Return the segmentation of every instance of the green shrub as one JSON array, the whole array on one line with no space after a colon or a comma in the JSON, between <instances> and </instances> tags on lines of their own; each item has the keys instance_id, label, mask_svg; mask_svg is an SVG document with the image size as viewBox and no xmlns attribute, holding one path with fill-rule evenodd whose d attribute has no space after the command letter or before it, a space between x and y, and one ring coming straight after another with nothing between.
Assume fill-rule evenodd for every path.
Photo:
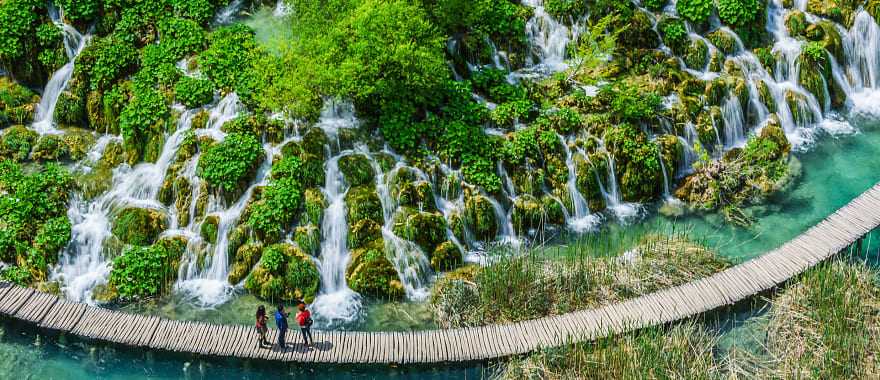
<instances>
[{"instance_id":1,"label":"green shrub","mask_svg":"<svg viewBox=\"0 0 880 380\"><path fill-rule=\"evenodd\" d=\"M672 18L662 19L658 26L664 42L668 46L674 51L679 53L683 52L689 41L688 33L684 24L680 19Z\"/></svg>"},{"instance_id":2,"label":"green shrub","mask_svg":"<svg viewBox=\"0 0 880 380\"><path fill-rule=\"evenodd\" d=\"M93 20L100 15L102 4L102 0L58 0L54 3L63 10L65 18L74 21L89 21Z\"/></svg>"},{"instance_id":3,"label":"green shrub","mask_svg":"<svg viewBox=\"0 0 880 380\"><path fill-rule=\"evenodd\" d=\"M135 66L137 62L138 53L134 46L119 38L115 34L110 36L102 38L95 38L88 47L82 54L82 59L92 62L88 69L88 79L92 90L106 89L116 80L131 72Z\"/></svg>"},{"instance_id":4,"label":"green shrub","mask_svg":"<svg viewBox=\"0 0 880 380\"><path fill-rule=\"evenodd\" d=\"M202 154L198 163L199 176L204 179L213 187L228 192L232 192L239 188L252 175L264 156L262 146L254 135L239 133L231 133L221 142L213 145Z\"/></svg>"},{"instance_id":5,"label":"green shrub","mask_svg":"<svg viewBox=\"0 0 880 380\"><path fill-rule=\"evenodd\" d=\"M242 24L234 24L214 31L209 38L210 43L208 49L201 53L198 58L199 66L217 88L228 90L235 89L243 80L243 76L249 72L243 69L250 67L254 53L257 48L253 30Z\"/></svg>"},{"instance_id":6,"label":"green shrub","mask_svg":"<svg viewBox=\"0 0 880 380\"><path fill-rule=\"evenodd\" d=\"M588 6L586 1L576 0L544 0L544 7L547 12L556 19L565 21L571 18L575 20L586 15Z\"/></svg>"},{"instance_id":7,"label":"green shrub","mask_svg":"<svg viewBox=\"0 0 880 380\"><path fill-rule=\"evenodd\" d=\"M714 8L714 4L713 0L679 0L676 4L676 10L680 16L692 22L701 23L707 20L712 13Z\"/></svg>"},{"instance_id":8,"label":"green shrub","mask_svg":"<svg viewBox=\"0 0 880 380\"><path fill-rule=\"evenodd\" d=\"M158 26L161 44L175 62L191 54L197 53L203 50L205 46L205 37L203 29L194 21L177 18L166 18L160 22Z\"/></svg>"},{"instance_id":9,"label":"green shrub","mask_svg":"<svg viewBox=\"0 0 880 380\"><path fill-rule=\"evenodd\" d=\"M43 2L36 0L6 0L0 4L0 60L4 67L11 68L11 63L23 64L17 61L25 57L32 47L33 40L39 20L39 14L36 10L44 8Z\"/></svg>"},{"instance_id":10,"label":"green shrub","mask_svg":"<svg viewBox=\"0 0 880 380\"><path fill-rule=\"evenodd\" d=\"M754 21L756 17L763 17L764 13L764 7L762 2L758 0L718 0L717 4L718 8L718 14L721 21L728 25L735 26L744 26Z\"/></svg>"},{"instance_id":11,"label":"green shrub","mask_svg":"<svg viewBox=\"0 0 880 380\"><path fill-rule=\"evenodd\" d=\"M151 136L160 135L164 132L164 121L170 116L170 110L163 97L159 92L152 88L139 88L135 86L134 94L130 101L124 107L118 119L119 128L122 134L126 151L135 152L129 159L142 157Z\"/></svg>"},{"instance_id":12,"label":"green shrub","mask_svg":"<svg viewBox=\"0 0 880 380\"><path fill-rule=\"evenodd\" d=\"M184 105L188 108L196 108L209 103L213 100L214 91L212 83L206 80L182 76L175 86L175 96L176 100Z\"/></svg>"},{"instance_id":13,"label":"green shrub","mask_svg":"<svg viewBox=\"0 0 880 380\"><path fill-rule=\"evenodd\" d=\"M182 251L172 250L162 244L156 244L146 247L133 246L127 249L124 253L113 260L109 283L117 289L121 298L130 300L150 297L158 295L170 284L170 280L176 276L177 267L176 263L180 258Z\"/></svg>"},{"instance_id":14,"label":"green shrub","mask_svg":"<svg viewBox=\"0 0 880 380\"><path fill-rule=\"evenodd\" d=\"M666 0L646 0L642 2L642 3L647 9L656 12L661 11L666 5L668 1Z\"/></svg>"},{"instance_id":15,"label":"green shrub","mask_svg":"<svg viewBox=\"0 0 880 380\"><path fill-rule=\"evenodd\" d=\"M7 281L15 284L21 286L26 286L32 281L31 276L29 271L25 268L17 266L11 266L0 270L0 280Z\"/></svg>"}]
</instances>

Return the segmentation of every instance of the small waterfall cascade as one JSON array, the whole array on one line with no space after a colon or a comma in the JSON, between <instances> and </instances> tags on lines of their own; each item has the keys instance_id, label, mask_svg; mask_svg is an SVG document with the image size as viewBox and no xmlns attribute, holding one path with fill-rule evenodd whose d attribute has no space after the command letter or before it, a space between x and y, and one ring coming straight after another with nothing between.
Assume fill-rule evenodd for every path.
<instances>
[{"instance_id":1,"label":"small waterfall cascade","mask_svg":"<svg viewBox=\"0 0 880 380\"><path fill-rule=\"evenodd\" d=\"M577 185L577 170L571 150L563 136L558 135L560 142L564 149L566 157L566 164L568 171L567 187L572 204L572 210L567 211L568 216L566 222L569 228L576 232L580 233L590 231L595 229L602 220L596 215L591 214L586 200L581 193Z\"/></svg>"},{"instance_id":2,"label":"small waterfall cascade","mask_svg":"<svg viewBox=\"0 0 880 380\"><path fill-rule=\"evenodd\" d=\"M663 177L663 195L664 199L668 199L672 197L671 192L670 194L669 178L666 166L664 161L662 152L658 152L658 158L662 173Z\"/></svg>"},{"instance_id":3,"label":"small waterfall cascade","mask_svg":"<svg viewBox=\"0 0 880 380\"><path fill-rule=\"evenodd\" d=\"M157 196L167 171L184 139L185 134L191 127L195 110L184 111L179 119L175 132L166 139L159 157L155 163L141 163L133 167L123 165L113 171L112 188L90 202L75 194L67 212L72 224L72 239L62 254L59 266L54 270L52 277L63 282L62 289L68 298L77 301L91 302L91 291L96 285L106 284L110 271L110 264L106 257L104 243L111 235L111 219L114 213L125 207L132 207L165 210L164 205L157 201ZM87 155L87 160L98 160L102 151L113 138L105 136Z\"/></svg>"},{"instance_id":4,"label":"small waterfall cascade","mask_svg":"<svg viewBox=\"0 0 880 380\"><path fill-rule=\"evenodd\" d=\"M569 67L565 62L567 46L571 42L576 40L579 29L577 24L570 30L566 25L554 19L544 8L543 0L523 0L523 4L534 8L534 16L526 22L526 34L533 51L533 55L537 58L539 62L530 62L536 71L551 73L565 70Z\"/></svg>"},{"instance_id":5,"label":"small waterfall cascade","mask_svg":"<svg viewBox=\"0 0 880 380\"><path fill-rule=\"evenodd\" d=\"M228 24L232 22L240 11L244 4L244 0L232 0L230 3L218 11L215 17L214 22L221 25Z\"/></svg>"},{"instance_id":6,"label":"small waterfall cascade","mask_svg":"<svg viewBox=\"0 0 880 380\"><path fill-rule=\"evenodd\" d=\"M642 216L644 210L640 204L634 203L624 202L620 193L615 171L614 157L609 152L607 155L607 175L608 181L607 185L602 186L600 181L600 189L606 202L608 208L614 215L621 224L628 224L636 220Z\"/></svg>"},{"instance_id":7,"label":"small waterfall cascade","mask_svg":"<svg viewBox=\"0 0 880 380\"><path fill-rule=\"evenodd\" d=\"M347 246L348 229L347 212L345 197L348 191L343 174L339 169L339 159L353 152L345 151L329 159L326 164L325 184L322 190L327 200L328 205L324 212L321 228L322 237L319 267L321 278L321 290L311 307L322 323L330 326L353 322L359 317L361 308L361 296L348 287L345 274L350 258L350 253Z\"/></svg>"},{"instance_id":8,"label":"small waterfall cascade","mask_svg":"<svg viewBox=\"0 0 880 380\"><path fill-rule=\"evenodd\" d=\"M394 167L385 173L373 156L365 152L376 174L376 191L382 206L384 222L382 228L382 235L385 242L385 250L390 256L391 261L398 273L408 299L415 300L424 300L429 294L428 281L432 271L428 257L417 244L399 237L393 230L394 224L394 215L398 207L398 202L392 197L389 185L400 170L407 167L400 157L395 157L397 162Z\"/></svg>"},{"instance_id":9,"label":"small waterfall cascade","mask_svg":"<svg viewBox=\"0 0 880 380\"><path fill-rule=\"evenodd\" d=\"M741 103L738 97L730 95L721 107L724 124L724 137L723 142L725 150L735 147L744 145L746 141L744 113Z\"/></svg>"},{"instance_id":10,"label":"small waterfall cascade","mask_svg":"<svg viewBox=\"0 0 880 380\"><path fill-rule=\"evenodd\" d=\"M283 0L278 0L272 14L276 17L285 17L291 14L292 10L290 6Z\"/></svg>"},{"instance_id":11,"label":"small waterfall cascade","mask_svg":"<svg viewBox=\"0 0 880 380\"><path fill-rule=\"evenodd\" d=\"M50 6L50 16L53 22L62 30L64 47L68 60L66 64L52 74L43 91L41 100L37 107L32 129L41 134L57 134L61 132L55 128L54 113L59 97L66 87L73 74L75 61L77 57L87 44L91 37L89 34L82 35L71 25L64 23L60 13Z\"/></svg>"}]
</instances>

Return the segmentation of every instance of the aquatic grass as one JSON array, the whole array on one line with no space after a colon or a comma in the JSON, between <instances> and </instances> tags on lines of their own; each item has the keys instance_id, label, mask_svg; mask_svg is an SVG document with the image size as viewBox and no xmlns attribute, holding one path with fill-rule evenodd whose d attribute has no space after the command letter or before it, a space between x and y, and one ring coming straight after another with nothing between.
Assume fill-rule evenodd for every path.
<instances>
[{"instance_id":1,"label":"aquatic grass","mask_svg":"<svg viewBox=\"0 0 880 380\"><path fill-rule=\"evenodd\" d=\"M596 236L580 239L571 247L563 249L534 249L523 252L501 248L490 256L491 265L481 268L467 268L445 276L436 283L431 300L439 324L444 327L472 326L525 320L607 305L707 276L729 267L730 263L716 255L703 245L689 241L686 230L669 229L666 234L653 234Z\"/></svg>"},{"instance_id":2,"label":"aquatic grass","mask_svg":"<svg viewBox=\"0 0 880 380\"><path fill-rule=\"evenodd\" d=\"M770 355L777 364L770 374L775 377L786 378L876 378L880 373L877 354L880 349L880 285L877 271L862 263L849 260L836 260L821 265L807 272L794 284L773 299L767 338L767 344Z\"/></svg>"},{"instance_id":3,"label":"aquatic grass","mask_svg":"<svg viewBox=\"0 0 880 380\"><path fill-rule=\"evenodd\" d=\"M628 334L611 336L593 342L570 344L558 348L546 349L525 357L516 357L506 362L496 364L493 378L498 379L687 379L713 379L721 377L722 369L712 352L719 337L694 320L670 326L652 327Z\"/></svg>"}]
</instances>

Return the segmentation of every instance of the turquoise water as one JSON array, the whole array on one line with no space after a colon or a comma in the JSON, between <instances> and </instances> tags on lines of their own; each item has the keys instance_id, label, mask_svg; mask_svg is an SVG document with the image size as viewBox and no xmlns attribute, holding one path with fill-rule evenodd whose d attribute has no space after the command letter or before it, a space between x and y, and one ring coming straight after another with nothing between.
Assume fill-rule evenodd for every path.
<instances>
[{"instance_id":1,"label":"turquoise water","mask_svg":"<svg viewBox=\"0 0 880 380\"><path fill-rule=\"evenodd\" d=\"M437 368L417 367L397 368L386 366L362 367L336 367L291 365L234 359L206 359L188 355L176 355L121 348L110 345L89 343L78 339L35 331L31 326L3 318L0 322L0 379L38 379L43 380L66 379L180 379L190 380L201 379L312 379L319 378L323 380L352 379L480 379L487 369L481 365L473 365L466 367L443 367Z\"/></svg>"}]
</instances>

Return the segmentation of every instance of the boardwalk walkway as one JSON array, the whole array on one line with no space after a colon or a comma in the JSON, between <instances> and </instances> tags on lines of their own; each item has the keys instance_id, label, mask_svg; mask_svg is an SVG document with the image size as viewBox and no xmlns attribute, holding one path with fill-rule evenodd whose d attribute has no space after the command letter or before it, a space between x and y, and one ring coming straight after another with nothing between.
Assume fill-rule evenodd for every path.
<instances>
[{"instance_id":1,"label":"boardwalk walkway","mask_svg":"<svg viewBox=\"0 0 880 380\"><path fill-rule=\"evenodd\" d=\"M7 284L0 284L0 314L31 322L44 328L70 333L78 336L135 347L209 355L296 362L327 363L394 363L403 364L477 361L514 355L576 341L590 340L614 332L618 333L690 317L722 306L731 304L772 288L843 250L880 225L880 185L879 183L807 231L773 251L709 277L604 307L517 323L474 328L412 332L350 332L314 331L315 350L305 350L298 343L286 351L257 348L253 327L178 321L113 311L70 302L55 296ZM298 330L288 334L293 341L298 342ZM274 329L269 339L275 340Z\"/></svg>"}]
</instances>

